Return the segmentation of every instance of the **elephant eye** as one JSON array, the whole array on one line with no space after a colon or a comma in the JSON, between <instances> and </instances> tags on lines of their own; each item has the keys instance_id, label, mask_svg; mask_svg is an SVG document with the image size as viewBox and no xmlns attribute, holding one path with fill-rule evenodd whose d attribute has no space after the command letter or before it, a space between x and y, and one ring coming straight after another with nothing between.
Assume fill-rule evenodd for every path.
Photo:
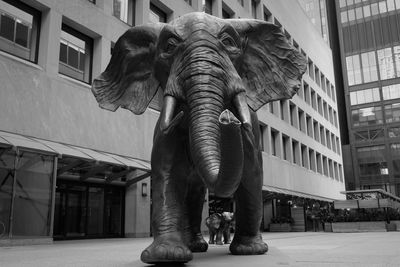
<instances>
[{"instance_id":1,"label":"elephant eye","mask_svg":"<svg viewBox=\"0 0 400 267\"><path fill-rule=\"evenodd\" d=\"M234 42L233 38L226 34L224 34L221 39L221 41L224 45L230 47L228 46L233 47L237 47L237 45L235 41Z\"/></svg>"},{"instance_id":2,"label":"elephant eye","mask_svg":"<svg viewBox=\"0 0 400 267\"><path fill-rule=\"evenodd\" d=\"M169 38L166 43L164 49L164 51L163 52L167 54L172 54L175 50L177 46L178 42L175 38Z\"/></svg>"}]
</instances>

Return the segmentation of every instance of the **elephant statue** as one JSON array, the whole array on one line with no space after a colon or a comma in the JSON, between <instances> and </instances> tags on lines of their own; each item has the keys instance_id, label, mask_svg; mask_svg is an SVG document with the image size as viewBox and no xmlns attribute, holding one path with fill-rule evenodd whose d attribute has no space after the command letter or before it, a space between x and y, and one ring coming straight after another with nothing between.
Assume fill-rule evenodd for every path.
<instances>
[{"instance_id":1,"label":"elephant statue","mask_svg":"<svg viewBox=\"0 0 400 267\"><path fill-rule=\"evenodd\" d=\"M222 215L218 213L215 213L206 218L205 223L209 230L209 236L210 234L209 240L209 244L212 244L223 245L222 239L223 231L222 233L223 223L223 219Z\"/></svg>"},{"instance_id":2,"label":"elephant statue","mask_svg":"<svg viewBox=\"0 0 400 267\"><path fill-rule=\"evenodd\" d=\"M146 263L189 262L193 257L192 252L204 252L209 248L200 231L202 210L207 187L216 197L228 198L233 197L236 203L236 225L235 234L229 248L233 255L250 255L267 253L268 248L259 231L262 215L262 190L263 178L259 123L255 112L268 102L292 97L300 86L302 76L306 69L306 61L303 55L289 43L278 26L261 20L245 19L221 19L204 13L196 12L181 16L169 23L147 24L130 28L116 42L110 61L104 72L92 82L92 91L101 108L113 111L120 107L130 110L135 114L142 114L158 90L162 90L164 96L159 118L154 131L151 159L152 199L152 218L151 225L154 237L153 243L142 252L141 260Z\"/></svg>"},{"instance_id":3,"label":"elephant statue","mask_svg":"<svg viewBox=\"0 0 400 267\"><path fill-rule=\"evenodd\" d=\"M206 218L205 222L207 227L208 227L209 231L210 238L209 239L209 244L215 244L219 245L228 244L231 242L230 235L231 226L233 221L233 213L227 212L223 212L222 214L216 213L213 214ZM223 242L222 240L223 237Z\"/></svg>"},{"instance_id":4,"label":"elephant statue","mask_svg":"<svg viewBox=\"0 0 400 267\"><path fill-rule=\"evenodd\" d=\"M231 232L230 232L234 222L234 214L229 212L223 212L222 214L223 218L223 222L222 233L224 241L222 241L226 244L230 244L231 243L231 239L230 236Z\"/></svg>"}]
</instances>

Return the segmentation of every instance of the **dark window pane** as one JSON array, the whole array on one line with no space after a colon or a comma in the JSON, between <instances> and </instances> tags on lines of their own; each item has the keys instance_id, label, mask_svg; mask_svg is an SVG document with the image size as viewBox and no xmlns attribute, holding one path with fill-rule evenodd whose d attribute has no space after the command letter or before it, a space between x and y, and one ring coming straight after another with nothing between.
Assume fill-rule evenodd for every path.
<instances>
[{"instance_id":1,"label":"dark window pane","mask_svg":"<svg viewBox=\"0 0 400 267\"><path fill-rule=\"evenodd\" d=\"M9 16L5 14L2 14L1 17L1 21L0 36L1 36L11 41L14 41L14 36L15 22L14 18Z\"/></svg>"},{"instance_id":2,"label":"dark window pane","mask_svg":"<svg viewBox=\"0 0 400 267\"><path fill-rule=\"evenodd\" d=\"M67 64L68 63L67 58L67 48L68 50L67 44L63 43L61 43L60 46L60 61Z\"/></svg>"},{"instance_id":3,"label":"dark window pane","mask_svg":"<svg viewBox=\"0 0 400 267\"><path fill-rule=\"evenodd\" d=\"M80 70L84 71L85 65L85 53L79 52L79 61L80 59L79 68Z\"/></svg>"},{"instance_id":4,"label":"dark window pane","mask_svg":"<svg viewBox=\"0 0 400 267\"><path fill-rule=\"evenodd\" d=\"M68 49L68 65L69 65L75 68L78 68L79 61L78 56L79 58L79 52L75 49L74 48L69 46Z\"/></svg>"},{"instance_id":5,"label":"dark window pane","mask_svg":"<svg viewBox=\"0 0 400 267\"><path fill-rule=\"evenodd\" d=\"M20 45L26 47L28 47L29 29L29 27L23 24L19 23L17 23L16 26L16 37L15 42Z\"/></svg>"}]
</instances>

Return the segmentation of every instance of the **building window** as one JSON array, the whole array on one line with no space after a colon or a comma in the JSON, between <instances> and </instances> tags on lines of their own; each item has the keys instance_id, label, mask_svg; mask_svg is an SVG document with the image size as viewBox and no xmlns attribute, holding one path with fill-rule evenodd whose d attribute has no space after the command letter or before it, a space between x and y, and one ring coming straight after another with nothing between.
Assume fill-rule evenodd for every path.
<instances>
[{"instance_id":1,"label":"building window","mask_svg":"<svg viewBox=\"0 0 400 267\"><path fill-rule=\"evenodd\" d=\"M38 11L18 1L10 1L10 3L4 1L0 1L0 50L1 50L32 62L37 62L37 56L39 36L40 19L41 13Z\"/></svg>"},{"instance_id":2,"label":"building window","mask_svg":"<svg viewBox=\"0 0 400 267\"><path fill-rule=\"evenodd\" d=\"M317 142L318 141L320 140L319 135L319 129L318 122L314 120L313 123L314 134L314 138Z\"/></svg>"},{"instance_id":3,"label":"building window","mask_svg":"<svg viewBox=\"0 0 400 267\"><path fill-rule=\"evenodd\" d=\"M350 92L350 99L351 105L355 105L369 103L380 101L380 99L379 88L370 88L372 89L368 89Z\"/></svg>"},{"instance_id":4,"label":"building window","mask_svg":"<svg viewBox=\"0 0 400 267\"><path fill-rule=\"evenodd\" d=\"M388 130L388 134L389 138L395 138L400 137L400 127L392 127L394 128L389 128Z\"/></svg>"},{"instance_id":5,"label":"building window","mask_svg":"<svg viewBox=\"0 0 400 267\"><path fill-rule=\"evenodd\" d=\"M400 46L394 46L393 48L394 52L394 56L396 68L396 73L397 77L400 77ZM400 10L400 5L399 7ZM400 0L399 3L400 4Z\"/></svg>"},{"instance_id":6,"label":"building window","mask_svg":"<svg viewBox=\"0 0 400 267\"><path fill-rule=\"evenodd\" d=\"M60 43L59 68L59 72L63 74L76 79L87 83L91 83L91 70L92 58L93 40L87 36L63 24L62 27Z\"/></svg>"},{"instance_id":7,"label":"building window","mask_svg":"<svg viewBox=\"0 0 400 267\"><path fill-rule=\"evenodd\" d=\"M264 6L264 13L263 11L264 15L264 21L272 22L272 15L270 11Z\"/></svg>"},{"instance_id":8,"label":"building window","mask_svg":"<svg viewBox=\"0 0 400 267\"><path fill-rule=\"evenodd\" d=\"M244 6L244 0L237 0L241 6Z\"/></svg>"},{"instance_id":9,"label":"building window","mask_svg":"<svg viewBox=\"0 0 400 267\"><path fill-rule=\"evenodd\" d=\"M395 99L400 98L400 84L393 84L395 85L386 86L382 87L382 91L383 99L386 100Z\"/></svg>"},{"instance_id":10,"label":"building window","mask_svg":"<svg viewBox=\"0 0 400 267\"><path fill-rule=\"evenodd\" d=\"M289 161L290 161L290 144L289 142L290 138L288 136L284 135L282 135L283 154L283 159Z\"/></svg>"},{"instance_id":11,"label":"building window","mask_svg":"<svg viewBox=\"0 0 400 267\"><path fill-rule=\"evenodd\" d=\"M395 104L385 105L385 115L386 121L387 123L398 122L400 121L400 103L393 103Z\"/></svg>"},{"instance_id":12,"label":"building window","mask_svg":"<svg viewBox=\"0 0 400 267\"><path fill-rule=\"evenodd\" d=\"M135 4L134 0L113 0L113 16L130 25L134 25Z\"/></svg>"},{"instance_id":13,"label":"building window","mask_svg":"<svg viewBox=\"0 0 400 267\"><path fill-rule=\"evenodd\" d=\"M328 161L326 157L324 156L322 156L323 166L323 173L325 176L329 176L328 165Z\"/></svg>"},{"instance_id":14,"label":"building window","mask_svg":"<svg viewBox=\"0 0 400 267\"><path fill-rule=\"evenodd\" d=\"M310 149L309 150L308 152L309 156L310 168L312 171L316 171L316 161L315 154L314 150Z\"/></svg>"},{"instance_id":15,"label":"building window","mask_svg":"<svg viewBox=\"0 0 400 267\"><path fill-rule=\"evenodd\" d=\"M253 18L257 19L257 7L258 3L254 0L251 0L252 14Z\"/></svg>"},{"instance_id":16,"label":"building window","mask_svg":"<svg viewBox=\"0 0 400 267\"><path fill-rule=\"evenodd\" d=\"M350 56L346 57L346 64L347 70L348 82L349 86L357 84L359 84L362 82L361 75L361 71L360 60L359 55L352 55L354 56Z\"/></svg>"},{"instance_id":17,"label":"building window","mask_svg":"<svg viewBox=\"0 0 400 267\"><path fill-rule=\"evenodd\" d=\"M377 175L383 175L388 174L387 162L385 158L385 147L383 144L378 146L373 146L357 148L357 158L359 163L360 175L364 176Z\"/></svg>"},{"instance_id":18,"label":"building window","mask_svg":"<svg viewBox=\"0 0 400 267\"><path fill-rule=\"evenodd\" d=\"M271 128L271 154L274 156L279 156L280 147L279 144L280 144L279 139L279 133L278 131Z\"/></svg>"},{"instance_id":19,"label":"building window","mask_svg":"<svg viewBox=\"0 0 400 267\"><path fill-rule=\"evenodd\" d=\"M379 124L383 123L383 118L382 111L381 107L369 107L360 109L354 110L352 110L352 116L353 126L365 126Z\"/></svg>"},{"instance_id":20,"label":"building window","mask_svg":"<svg viewBox=\"0 0 400 267\"><path fill-rule=\"evenodd\" d=\"M364 81L365 83L369 82L376 81L378 80L377 69L376 59L375 57L375 53L374 51L372 52L362 53L361 56L363 75Z\"/></svg>"},{"instance_id":21,"label":"building window","mask_svg":"<svg viewBox=\"0 0 400 267\"><path fill-rule=\"evenodd\" d=\"M395 77L394 63L393 61L392 48L389 48L391 47L383 49L377 50L379 67L380 71L380 79L383 80L393 78Z\"/></svg>"},{"instance_id":22,"label":"building window","mask_svg":"<svg viewBox=\"0 0 400 267\"><path fill-rule=\"evenodd\" d=\"M392 154L393 162L394 173L396 174L400 174L400 143L395 143L397 144L392 144L390 145Z\"/></svg>"},{"instance_id":23,"label":"building window","mask_svg":"<svg viewBox=\"0 0 400 267\"><path fill-rule=\"evenodd\" d=\"M227 10L228 9L223 8L222 11L222 18L227 19L228 19L232 18L234 13Z\"/></svg>"},{"instance_id":24,"label":"building window","mask_svg":"<svg viewBox=\"0 0 400 267\"><path fill-rule=\"evenodd\" d=\"M192 6L192 0L184 0L188 5Z\"/></svg>"},{"instance_id":25,"label":"building window","mask_svg":"<svg viewBox=\"0 0 400 267\"><path fill-rule=\"evenodd\" d=\"M205 13L212 15L212 0L203 0L203 9Z\"/></svg>"},{"instance_id":26,"label":"building window","mask_svg":"<svg viewBox=\"0 0 400 267\"><path fill-rule=\"evenodd\" d=\"M322 158L321 154L317 152L316 155L316 171L321 174L323 174L322 162Z\"/></svg>"},{"instance_id":27,"label":"building window","mask_svg":"<svg viewBox=\"0 0 400 267\"><path fill-rule=\"evenodd\" d=\"M340 0L339 3L340 8L347 6L346 5L346 0Z\"/></svg>"},{"instance_id":28,"label":"building window","mask_svg":"<svg viewBox=\"0 0 400 267\"><path fill-rule=\"evenodd\" d=\"M96 4L96 0L87 0L90 2L94 4Z\"/></svg>"},{"instance_id":29,"label":"building window","mask_svg":"<svg viewBox=\"0 0 400 267\"><path fill-rule=\"evenodd\" d=\"M154 5L155 4L150 3L150 7L149 20L150 22L155 23L161 22L166 23L167 21L167 14L161 10L161 9Z\"/></svg>"},{"instance_id":30,"label":"building window","mask_svg":"<svg viewBox=\"0 0 400 267\"><path fill-rule=\"evenodd\" d=\"M301 158L299 144L296 140L292 140L292 147L293 163L294 163L298 165L302 164L300 162L300 156Z\"/></svg>"}]
</instances>

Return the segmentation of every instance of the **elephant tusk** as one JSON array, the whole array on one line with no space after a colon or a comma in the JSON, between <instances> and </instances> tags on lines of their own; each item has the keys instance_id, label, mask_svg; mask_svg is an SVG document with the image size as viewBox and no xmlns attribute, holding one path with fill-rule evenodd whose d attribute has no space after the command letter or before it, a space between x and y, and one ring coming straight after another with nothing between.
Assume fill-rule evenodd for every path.
<instances>
[{"instance_id":1,"label":"elephant tusk","mask_svg":"<svg viewBox=\"0 0 400 267\"><path fill-rule=\"evenodd\" d=\"M233 102L238 112L240 122L241 121L243 125L243 126L249 129L251 129L252 128L251 117L248 105L246 99L246 97L245 92L240 92L234 97Z\"/></svg>"},{"instance_id":2,"label":"elephant tusk","mask_svg":"<svg viewBox=\"0 0 400 267\"><path fill-rule=\"evenodd\" d=\"M177 101L173 96L167 95L164 97L164 101L160 117L160 130L165 133L168 133L170 129L174 126L179 123L179 122L183 116L183 111L180 112L174 117L175 108L177 103Z\"/></svg>"}]
</instances>

